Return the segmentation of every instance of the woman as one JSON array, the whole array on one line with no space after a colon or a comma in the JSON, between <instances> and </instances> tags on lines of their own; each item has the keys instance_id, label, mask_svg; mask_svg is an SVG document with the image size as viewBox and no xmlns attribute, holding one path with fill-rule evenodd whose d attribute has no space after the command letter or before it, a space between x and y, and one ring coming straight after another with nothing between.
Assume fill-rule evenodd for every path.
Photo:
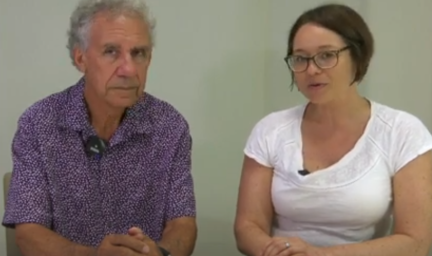
<instances>
[{"instance_id":1,"label":"woman","mask_svg":"<svg viewBox=\"0 0 432 256\"><path fill-rule=\"evenodd\" d=\"M290 31L286 61L293 77L293 82L309 102L303 105L270 114L256 124L246 144L235 225L235 234L239 250L246 255L257 256L426 256L432 240L432 136L420 120L412 115L364 98L357 92L357 86L366 74L373 51L373 37L363 19L352 9L344 5L328 4L309 10L300 16ZM391 221L395 221L393 233L387 235Z\"/></svg>"}]
</instances>

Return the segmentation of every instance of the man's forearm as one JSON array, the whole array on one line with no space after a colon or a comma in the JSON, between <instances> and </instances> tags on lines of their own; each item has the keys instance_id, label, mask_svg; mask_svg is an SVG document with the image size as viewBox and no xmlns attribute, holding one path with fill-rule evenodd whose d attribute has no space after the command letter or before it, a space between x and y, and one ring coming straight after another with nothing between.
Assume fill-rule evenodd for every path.
<instances>
[{"instance_id":1,"label":"man's forearm","mask_svg":"<svg viewBox=\"0 0 432 256\"><path fill-rule=\"evenodd\" d=\"M16 242L21 251L24 256L56 256L60 255L65 256L96 256L96 249L80 245L72 242L50 230L42 226L35 224L22 224L17 226L16 235Z\"/></svg>"},{"instance_id":2,"label":"man's forearm","mask_svg":"<svg viewBox=\"0 0 432 256\"><path fill-rule=\"evenodd\" d=\"M423 241L423 243L417 242L412 238L408 236L404 235L392 235L387 237L386 237L368 241L362 243L343 245L325 248L324 250L326 251L328 256L344 256L348 255L353 256L421 256L426 256L428 252L428 247L429 241Z\"/></svg>"},{"instance_id":3,"label":"man's forearm","mask_svg":"<svg viewBox=\"0 0 432 256\"><path fill-rule=\"evenodd\" d=\"M159 246L169 251L172 256L188 256L192 255L194 249L197 236L197 229L195 221L188 221L175 223L174 222L166 227L163 233L162 239L159 243Z\"/></svg>"}]
</instances>

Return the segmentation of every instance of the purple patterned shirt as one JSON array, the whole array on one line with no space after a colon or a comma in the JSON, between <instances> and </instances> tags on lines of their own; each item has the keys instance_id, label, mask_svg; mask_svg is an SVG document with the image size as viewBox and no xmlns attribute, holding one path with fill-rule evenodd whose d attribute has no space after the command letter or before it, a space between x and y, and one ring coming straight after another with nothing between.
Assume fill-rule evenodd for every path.
<instances>
[{"instance_id":1,"label":"purple patterned shirt","mask_svg":"<svg viewBox=\"0 0 432 256\"><path fill-rule=\"evenodd\" d=\"M12 227L19 223L37 223L49 228L73 242L89 246L97 246L107 234L125 234L129 228L135 226L140 228L151 238L156 241L160 240L166 221L185 216L195 216L195 200L191 170L191 138L187 122L171 105L148 94L128 111L122 123L110 141L109 146L101 158L97 159L86 154L85 143L89 137L96 134L89 121L83 95L84 82L82 78L77 84L59 93L54 94L38 102L25 111L19 120L12 147L13 163L13 173L3 222L3 226Z\"/></svg>"}]
</instances>

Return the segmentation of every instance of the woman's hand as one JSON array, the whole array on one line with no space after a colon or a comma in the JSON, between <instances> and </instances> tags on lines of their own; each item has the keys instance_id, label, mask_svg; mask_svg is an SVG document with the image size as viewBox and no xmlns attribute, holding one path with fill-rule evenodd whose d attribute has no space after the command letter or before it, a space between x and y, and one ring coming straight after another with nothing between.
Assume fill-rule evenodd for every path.
<instances>
[{"instance_id":1,"label":"woman's hand","mask_svg":"<svg viewBox=\"0 0 432 256\"><path fill-rule=\"evenodd\" d=\"M313 246L307 243L301 239L296 237L273 237L264 250L261 256L327 256L326 252L322 249L318 247Z\"/></svg>"}]
</instances>

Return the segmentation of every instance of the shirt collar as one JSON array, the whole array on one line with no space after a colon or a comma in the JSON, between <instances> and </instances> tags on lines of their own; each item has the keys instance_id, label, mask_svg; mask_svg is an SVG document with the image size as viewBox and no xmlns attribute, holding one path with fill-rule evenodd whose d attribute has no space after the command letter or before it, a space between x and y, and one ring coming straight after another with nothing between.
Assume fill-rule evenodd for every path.
<instances>
[{"instance_id":1,"label":"shirt collar","mask_svg":"<svg viewBox=\"0 0 432 256\"><path fill-rule=\"evenodd\" d=\"M66 101L63 109L62 118L60 125L64 128L68 128L78 132L81 132L87 129L91 129L91 125L89 121L89 116L84 97L84 91L85 81L82 77L77 83L67 90ZM151 132L152 128L151 106L154 99L151 95L144 93L142 97L131 107L127 109L126 114L119 128L119 131L122 136L129 136L136 133L144 134L148 134Z\"/></svg>"}]
</instances>

